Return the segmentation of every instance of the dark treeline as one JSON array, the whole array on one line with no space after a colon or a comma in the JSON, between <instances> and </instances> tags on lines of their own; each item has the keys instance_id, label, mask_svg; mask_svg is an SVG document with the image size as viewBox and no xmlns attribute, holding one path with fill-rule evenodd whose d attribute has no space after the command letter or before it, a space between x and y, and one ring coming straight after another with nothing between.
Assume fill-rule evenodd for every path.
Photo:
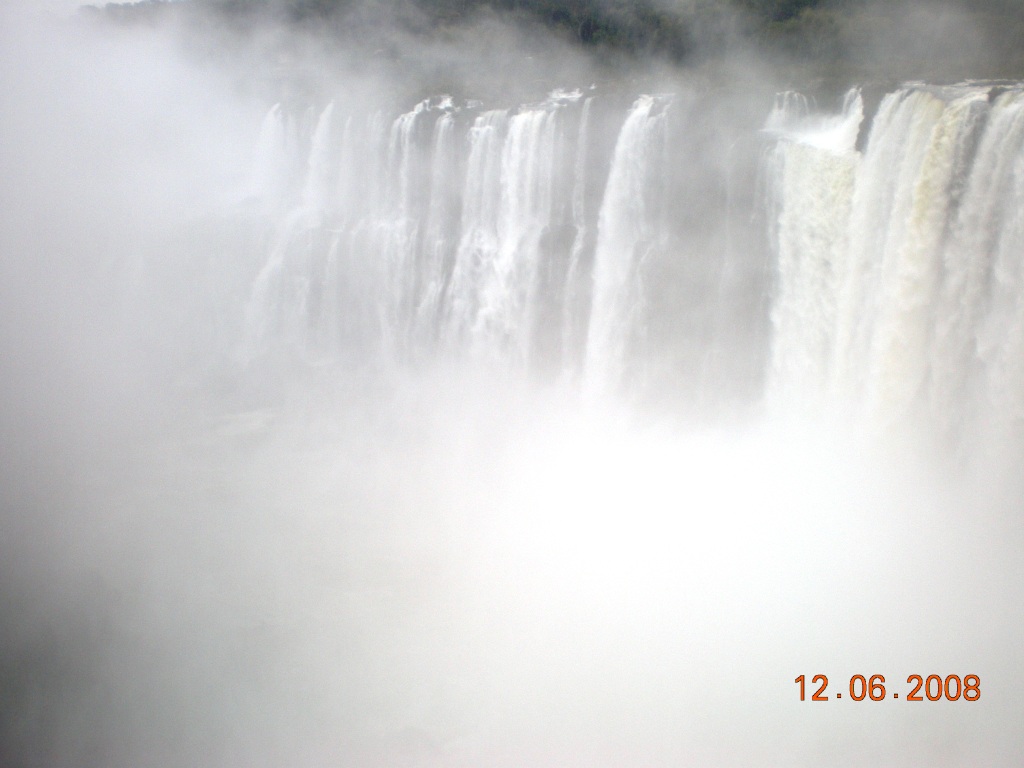
<instances>
[{"instance_id":1,"label":"dark treeline","mask_svg":"<svg viewBox=\"0 0 1024 768\"><path fill-rule=\"evenodd\" d=\"M121 22L145 22L168 15L200 10L242 26L279 22L343 35L370 34L382 27L416 33L431 33L464 26L496 17L522 25L540 27L560 37L586 47L639 55L653 55L679 61L692 56L705 42L697 28L718 26L722 19L734 17L736 8L727 3L710 0L143 0L138 3L102 6L99 11ZM775 6L813 3L819 0L744 0L748 5L765 5L765 13L787 15Z\"/></svg>"},{"instance_id":2,"label":"dark treeline","mask_svg":"<svg viewBox=\"0 0 1024 768\"><path fill-rule=\"evenodd\" d=\"M495 18L535 27L594 52L693 63L721 57L739 48L767 53L784 65L800 69L810 66L826 79L877 78L1024 77L1024 4L1016 0L678 0L145 0L132 4L103 6L91 10L124 22L143 22L164 16L199 12L217 17L242 30L262 24L282 23L338 37L372 40L376 32L398 30L412 34L436 34Z\"/></svg>"}]
</instances>

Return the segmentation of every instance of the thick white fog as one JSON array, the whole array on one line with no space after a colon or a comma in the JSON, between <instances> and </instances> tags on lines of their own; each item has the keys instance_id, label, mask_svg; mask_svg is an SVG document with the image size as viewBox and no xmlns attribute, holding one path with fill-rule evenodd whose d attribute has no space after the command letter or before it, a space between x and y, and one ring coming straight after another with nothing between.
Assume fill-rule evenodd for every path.
<instances>
[{"instance_id":1,"label":"thick white fog","mask_svg":"<svg viewBox=\"0 0 1024 768\"><path fill-rule=\"evenodd\" d=\"M1024 760L1024 432L1024 85L874 85L815 101L781 89L773 68L745 52L715 71L626 64L616 73L562 43L491 19L442 41L395 36L405 58L370 59L264 27L250 47L209 27L121 25L23 3L0 10L0 758L4 766L1007 766ZM979 700L907 702L910 675L979 677ZM886 699L851 701L852 676L885 675ZM829 676L828 702L810 702L817 674Z\"/></svg>"}]
</instances>

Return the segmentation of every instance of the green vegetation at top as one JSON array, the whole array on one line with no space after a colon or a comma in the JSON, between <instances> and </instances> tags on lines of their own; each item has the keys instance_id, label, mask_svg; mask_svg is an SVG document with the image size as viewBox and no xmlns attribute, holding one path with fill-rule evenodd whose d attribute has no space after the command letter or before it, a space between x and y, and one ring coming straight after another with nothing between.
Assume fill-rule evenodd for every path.
<instances>
[{"instance_id":1,"label":"green vegetation at top","mask_svg":"<svg viewBox=\"0 0 1024 768\"><path fill-rule=\"evenodd\" d=\"M284 23L342 37L369 39L384 31L397 29L414 34L430 34L461 27L489 18L501 18L544 29L583 48L637 57L655 57L676 61L706 61L742 49L754 49L772 56L784 66L813 71L823 78L895 78L1024 77L1024 4L1018 0L939 0L909 3L880 0L176 0L144 0L131 5L105 5L102 12L121 20L145 20L168 13L208 12L243 28L264 23Z\"/></svg>"}]
</instances>

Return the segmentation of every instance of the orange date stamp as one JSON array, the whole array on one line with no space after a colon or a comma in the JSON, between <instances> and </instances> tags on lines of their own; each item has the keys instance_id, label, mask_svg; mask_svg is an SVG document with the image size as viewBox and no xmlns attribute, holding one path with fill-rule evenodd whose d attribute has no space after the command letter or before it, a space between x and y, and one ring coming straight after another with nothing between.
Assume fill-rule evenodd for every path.
<instances>
[{"instance_id":1,"label":"orange date stamp","mask_svg":"<svg viewBox=\"0 0 1024 768\"><path fill-rule=\"evenodd\" d=\"M907 684L910 688L903 697L897 690L887 694L886 683L884 675L873 675L868 678L858 674L849 678L848 695L854 701L862 701L866 698L872 701L881 701L888 698L901 699L912 702L929 701L935 702L944 699L948 701L978 701L981 696L981 682L979 675L971 674L961 677L957 675L942 676L933 674L926 677L916 674L910 675L907 679ZM811 679L811 687L818 686L809 699L817 702L831 700L828 692L829 680L826 675L818 674ZM800 675L793 681L800 686L800 701L806 701L805 675ZM833 694L836 700L844 699L843 692L837 692Z\"/></svg>"}]
</instances>

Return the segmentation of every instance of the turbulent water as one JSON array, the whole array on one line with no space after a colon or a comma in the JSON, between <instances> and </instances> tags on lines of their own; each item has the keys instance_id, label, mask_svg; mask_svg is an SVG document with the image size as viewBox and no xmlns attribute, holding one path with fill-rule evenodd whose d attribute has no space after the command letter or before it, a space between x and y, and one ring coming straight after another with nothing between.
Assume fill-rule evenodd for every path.
<instances>
[{"instance_id":1,"label":"turbulent water","mask_svg":"<svg viewBox=\"0 0 1024 768\"><path fill-rule=\"evenodd\" d=\"M308 360L341 359L357 348L408 362L441 355L482 360L519 370L542 370L579 383L585 394L630 392L647 386L653 360L683 388L712 389L722 382L707 378L708 361L746 335L744 352L753 362L747 398L757 400L762 381L770 408L811 413L826 407L883 425L913 417L934 426L937 437L956 437L980 424L1014 426L1024 413L1020 293L1022 97L1018 87L977 85L937 88L913 84L885 96L866 126L861 96L855 90L837 115L812 114L806 100L793 93L779 99L763 128L770 151L759 172L768 197L719 222L721 238L699 257L686 251L696 237L669 158L700 115L667 96L641 96L622 114L614 141L595 148L589 124L601 97L557 90L546 101L506 110L454 104L448 97L427 100L395 118L374 114L341 115L335 104L297 115L275 105L264 122L253 189L277 220L273 242L249 298L246 348L251 356L274 344L288 344ZM748 232L758 204L768 206L763 248L730 249L729 230ZM747 323L716 328L716 318L727 312L744 314ZM743 274L747 289L728 292L728 272ZM697 337L686 332L687 315L704 326ZM713 198L722 179L700 179ZM652 339L656 329L674 325L677 333Z\"/></svg>"},{"instance_id":2,"label":"turbulent water","mask_svg":"<svg viewBox=\"0 0 1024 768\"><path fill-rule=\"evenodd\" d=\"M941 435L960 434L982 422L1019 431L1022 402L1022 253L1024 249L1024 95L1019 87L967 86L935 88L914 84L885 96L874 116L863 152L856 143L863 110L859 93L849 95L844 114L830 118L807 116L792 98L773 113L768 125L782 135L771 164L777 210L778 296L773 309L774 331L770 389L773 398L793 406L837 401L869 418L890 421L913 415L925 420Z\"/></svg>"},{"instance_id":3,"label":"turbulent water","mask_svg":"<svg viewBox=\"0 0 1024 768\"><path fill-rule=\"evenodd\" d=\"M622 84L545 91L526 103L421 94L352 79L253 103L252 92L168 62L166 49L134 51L107 41L63 59L32 40L0 53L6 141L0 143L0 368L5 406L0 415L0 764L16 766L519 766L1010 765L1021 763L1024 510L1021 458L1024 379L1024 88L1017 84L905 85L887 94L852 90L835 109L752 85L714 91L683 72L661 93ZM907 702L912 674L981 677L981 700ZM853 675L881 675L900 699L856 701L846 695ZM800 701L796 676L829 675L829 702ZM140 67L108 66L110 45Z\"/></svg>"}]
</instances>

